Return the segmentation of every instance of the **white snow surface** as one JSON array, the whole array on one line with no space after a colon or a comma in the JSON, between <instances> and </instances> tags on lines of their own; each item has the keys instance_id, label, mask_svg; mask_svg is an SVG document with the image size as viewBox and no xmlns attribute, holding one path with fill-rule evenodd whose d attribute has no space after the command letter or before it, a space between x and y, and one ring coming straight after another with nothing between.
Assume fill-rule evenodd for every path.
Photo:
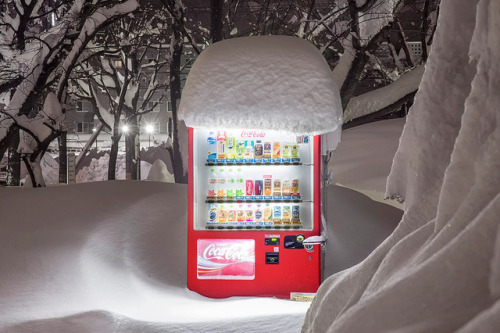
<instances>
[{"instance_id":1,"label":"white snow surface","mask_svg":"<svg viewBox=\"0 0 500 333\"><path fill-rule=\"evenodd\" d=\"M203 297L186 289L187 189L186 185L146 181L103 181L34 189L29 187L17 188L0 187L0 223L3 231L0 236L0 332L203 332L299 332L310 303L300 303L272 298L236 297L219 300ZM331 243L327 250L325 274L329 275L360 261L388 235L401 216L401 212L392 207L375 202L348 188L331 186L329 190L329 224L329 239ZM340 145L352 146L351 141L365 142L366 131L374 138L380 132L377 127L387 128L383 121L370 126L350 129L350 134ZM105 154L101 159L94 159L89 170L80 174L93 174L96 180L108 168L103 165L107 158ZM383 193L382 179L387 177L387 171L371 172L369 177L379 192ZM147 179L162 180L158 172L165 171L161 164L155 161ZM339 162L352 160L347 156L355 151L340 148L336 154ZM396 143L400 131L388 131L384 139ZM393 153L384 151L378 158L389 164ZM366 229L350 230L352 225L360 226L364 223ZM341 229L353 236L344 238ZM365 171L370 168L369 163L364 163ZM365 145L370 151L374 146ZM58 173L45 170L46 174ZM343 185L351 185L347 179Z\"/></svg>"},{"instance_id":2,"label":"white snow surface","mask_svg":"<svg viewBox=\"0 0 500 333\"><path fill-rule=\"evenodd\" d=\"M342 122L342 110L339 90L327 62L315 47L307 41L296 37L282 36L255 36L229 39L215 43L206 48L196 60L188 76L180 104L179 117L190 127L233 128L252 128L285 131L303 134L321 134L340 130Z\"/></svg>"},{"instance_id":3,"label":"white snow surface","mask_svg":"<svg viewBox=\"0 0 500 333\"><path fill-rule=\"evenodd\" d=\"M387 185L387 195L406 198L405 215L394 233L360 264L332 276L323 283L306 317L302 332L500 332L499 258L500 226L500 115L498 108L500 101L500 65L497 60L500 56L500 2L493 0L443 0L433 46L418 94L405 126Z\"/></svg>"}]
</instances>

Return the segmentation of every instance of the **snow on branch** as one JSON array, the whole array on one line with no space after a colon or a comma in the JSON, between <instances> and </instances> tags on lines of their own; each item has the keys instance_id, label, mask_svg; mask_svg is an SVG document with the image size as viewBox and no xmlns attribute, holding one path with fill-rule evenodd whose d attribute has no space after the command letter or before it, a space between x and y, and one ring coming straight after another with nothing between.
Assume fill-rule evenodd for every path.
<instances>
[{"instance_id":1,"label":"snow on branch","mask_svg":"<svg viewBox=\"0 0 500 333\"><path fill-rule=\"evenodd\" d=\"M384 87L371 91L359 96L351 98L344 112L344 123L345 123L378 111L396 102L401 98L417 90L421 80L424 70L424 66L419 66L402 75L399 79Z\"/></svg>"}]
</instances>

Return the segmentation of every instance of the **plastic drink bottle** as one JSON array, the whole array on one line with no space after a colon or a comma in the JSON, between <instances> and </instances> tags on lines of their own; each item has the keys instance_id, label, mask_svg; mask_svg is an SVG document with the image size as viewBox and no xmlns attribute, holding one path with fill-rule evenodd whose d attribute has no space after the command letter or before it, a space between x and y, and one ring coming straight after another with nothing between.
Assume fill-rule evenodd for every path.
<instances>
[{"instance_id":1,"label":"plastic drink bottle","mask_svg":"<svg viewBox=\"0 0 500 333\"><path fill-rule=\"evenodd\" d=\"M228 169L228 172L226 180L226 197L229 198L233 198L235 197L234 178L233 170L231 169L232 168Z\"/></svg>"},{"instance_id":2,"label":"plastic drink bottle","mask_svg":"<svg viewBox=\"0 0 500 333\"><path fill-rule=\"evenodd\" d=\"M257 209L255 211L255 222L263 222L264 218L262 208L261 210L261 205L257 205Z\"/></svg>"},{"instance_id":3,"label":"plastic drink bottle","mask_svg":"<svg viewBox=\"0 0 500 333\"><path fill-rule=\"evenodd\" d=\"M208 147L208 153L207 160L210 161L215 161L217 157L217 149L216 144L217 142L215 134L213 131L211 131L207 139Z\"/></svg>"},{"instance_id":4,"label":"plastic drink bottle","mask_svg":"<svg viewBox=\"0 0 500 333\"><path fill-rule=\"evenodd\" d=\"M253 159L254 157L254 142L250 140L247 140L245 143L245 156L244 154L245 159Z\"/></svg>"},{"instance_id":5,"label":"plastic drink bottle","mask_svg":"<svg viewBox=\"0 0 500 333\"><path fill-rule=\"evenodd\" d=\"M219 223L223 223L227 222L227 212L224 206L225 205L221 205L220 207L218 217L219 215Z\"/></svg>"},{"instance_id":6,"label":"plastic drink bottle","mask_svg":"<svg viewBox=\"0 0 500 333\"><path fill-rule=\"evenodd\" d=\"M245 182L243 178L243 174L241 168L238 168L236 174L236 178L235 193L236 197L241 197L245 196Z\"/></svg>"},{"instance_id":7,"label":"plastic drink bottle","mask_svg":"<svg viewBox=\"0 0 500 333\"><path fill-rule=\"evenodd\" d=\"M216 204L209 204L209 210L208 215L209 223L213 223L217 221L218 215L218 205Z\"/></svg>"},{"instance_id":8,"label":"plastic drink bottle","mask_svg":"<svg viewBox=\"0 0 500 333\"><path fill-rule=\"evenodd\" d=\"M217 195L216 189L217 185L217 176L213 167L212 169L210 169L208 181L208 186L207 197L211 198L215 198Z\"/></svg>"},{"instance_id":9,"label":"plastic drink bottle","mask_svg":"<svg viewBox=\"0 0 500 333\"><path fill-rule=\"evenodd\" d=\"M219 174L219 176L217 184L218 185L217 190L217 196L219 199L223 198L221 199L225 198L226 194L226 179L224 169L220 169Z\"/></svg>"},{"instance_id":10,"label":"plastic drink bottle","mask_svg":"<svg viewBox=\"0 0 500 333\"><path fill-rule=\"evenodd\" d=\"M226 157L226 131L218 131L217 142L217 159L225 159Z\"/></svg>"},{"instance_id":11,"label":"plastic drink bottle","mask_svg":"<svg viewBox=\"0 0 500 333\"><path fill-rule=\"evenodd\" d=\"M235 210L233 205L230 205L227 214L227 221L230 222L236 222L236 210Z\"/></svg>"},{"instance_id":12,"label":"plastic drink bottle","mask_svg":"<svg viewBox=\"0 0 500 333\"><path fill-rule=\"evenodd\" d=\"M236 141L234 137L232 136L228 136L226 142L226 157L228 160L232 160L236 158Z\"/></svg>"}]
</instances>

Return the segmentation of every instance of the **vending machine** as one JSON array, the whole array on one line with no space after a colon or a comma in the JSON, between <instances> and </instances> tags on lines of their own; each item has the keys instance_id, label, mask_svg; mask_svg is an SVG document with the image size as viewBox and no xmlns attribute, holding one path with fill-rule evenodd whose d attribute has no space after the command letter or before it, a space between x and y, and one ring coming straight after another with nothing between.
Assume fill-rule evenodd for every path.
<instances>
[{"instance_id":1,"label":"vending machine","mask_svg":"<svg viewBox=\"0 0 500 333\"><path fill-rule=\"evenodd\" d=\"M211 128L189 128L188 269L188 288L205 296L216 298L235 296L272 296L282 298L294 298L315 293L321 281L321 246L304 243L306 239L321 235L321 159L320 136L299 135L289 132L253 129Z\"/></svg>"}]
</instances>

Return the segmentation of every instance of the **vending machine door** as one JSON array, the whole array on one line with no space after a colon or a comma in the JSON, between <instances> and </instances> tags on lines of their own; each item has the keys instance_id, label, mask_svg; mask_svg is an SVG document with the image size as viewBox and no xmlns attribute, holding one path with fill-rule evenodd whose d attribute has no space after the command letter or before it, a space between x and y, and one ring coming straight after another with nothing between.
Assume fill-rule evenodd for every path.
<instances>
[{"instance_id":1,"label":"vending machine door","mask_svg":"<svg viewBox=\"0 0 500 333\"><path fill-rule=\"evenodd\" d=\"M302 243L308 237L320 235L320 193L319 138L273 131L226 129L190 129L190 140L188 252L188 287L204 295L212 297L226 297L238 295L272 296L288 298L293 294L315 292L320 283L320 261L321 251L307 250Z\"/></svg>"}]
</instances>

